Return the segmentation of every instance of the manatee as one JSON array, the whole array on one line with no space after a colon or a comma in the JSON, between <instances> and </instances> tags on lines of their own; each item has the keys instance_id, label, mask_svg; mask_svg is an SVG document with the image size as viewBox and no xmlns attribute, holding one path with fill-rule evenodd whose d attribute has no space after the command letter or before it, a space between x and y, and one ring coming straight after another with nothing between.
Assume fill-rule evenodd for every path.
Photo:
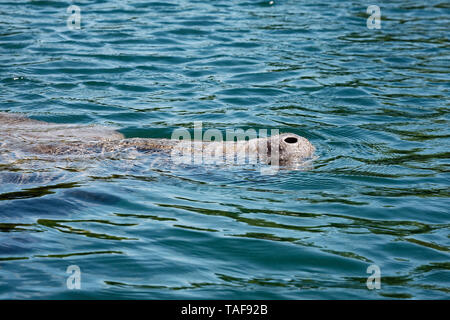
<instances>
[{"instance_id":1,"label":"manatee","mask_svg":"<svg viewBox=\"0 0 450 320\"><path fill-rule=\"evenodd\" d=\"M30 158L37 157L66 157L73 160L76 156L87 157L97 157L101 155L118 156L132 152L136 153L163 153L182 158L191 157L195 160L199 153L203 161L210 159L233 159L238 156L248 156L248 159L253 159L265 164L276 164L282 166L289 166L299 164L313 156L315 149L313 145L305 138L292 133L284 133L268 137L237 141L227 141L223 142L215 141L206 142L166 139L144 138L126 138L119 132L111 128L95 125L58 124L30 119L22 115L7 113L0 113L0 164L8 153L10 159L19 160L26 157Z\"/></svg>"}]
</instances>

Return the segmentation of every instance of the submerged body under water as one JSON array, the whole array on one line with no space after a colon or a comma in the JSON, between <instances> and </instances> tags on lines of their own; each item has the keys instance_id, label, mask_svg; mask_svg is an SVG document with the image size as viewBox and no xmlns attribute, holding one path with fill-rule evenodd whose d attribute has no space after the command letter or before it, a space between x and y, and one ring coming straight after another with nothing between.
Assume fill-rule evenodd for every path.
<instances>
[{"instance_id":1,"label":"submerged body under water","mask_svg":"<svg viewBox=\"0 0 450 320\"><path fill-rule=\"evenodd\" d=\"M268 137L252 137L243 133L241 137L237 134L229 141L221 141L183 139L125 138L121 133L105 126L93 125L79 125L50 123L31 119L19 114L5 113L0 113L0 165L7 166L19 172L30 166L38 168L37 164L43 159L52 164L63 161L67 163L89 161L92 166L101 165L104 160L114 159L118 162L134 159L135 166L150 158L154 161L159 161L161 165L193 164L202 165L267 164L277 168L293 169L304 168L306 163L313 158L315 148L308 140L293 133L287 133L279 134ZM10 182L0 175L0 181L4 184ZM18 183L16 178L12 183ZM189 134L187 130L182 131Z\"/></svg>"},{"instance_id":2,"label":"submerged body under water","mask_svg":"<svg viewBox=\"0 0 450 320\"><path fill-rule=\"evenodd\" d=\"M450 289L449 202L448 33L449 18L447 2L434 0L421 4L412 1L381 3L381 29L367 28L367 3L339 1L325 4L318 1L182 1L148 2L112 0L81 3L81 30L67 28L67 4L49 1L0 2L0 65L0 111L23 114L33 119L12 129L0 144L0 299L30 298L35 299L101 298L136 299L385 299L447 299ZM194 121L201 121L204 129L226 130L236 128L288 132L307 139L315 146L317 159L305 170L283 170L266 175L253 165L236 166L173 164L166 152L145 153L113 141L168 138L175 129L190 127ZM99 149L86 148L86 143L94 145L104 138L123 152L90 157ZM90 151L77 156L54 147L55 140ZM81 289L71 289L67 282L73 269L79 267ZM380 289L366 284L373 271L380 271ZM24 149L23 138L44 147L39 153Z\"/></svg>"}]
</instances>

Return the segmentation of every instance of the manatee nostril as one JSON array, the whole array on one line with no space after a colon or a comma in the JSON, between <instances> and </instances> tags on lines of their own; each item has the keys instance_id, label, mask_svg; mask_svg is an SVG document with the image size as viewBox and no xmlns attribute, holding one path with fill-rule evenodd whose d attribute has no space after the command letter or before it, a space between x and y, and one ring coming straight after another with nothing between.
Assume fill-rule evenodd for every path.
<instances>
[{"instance_id":1,"label":"manatee nostril","mask_svg":"<svg viewBox=\"0 0 450 320\"><path fill-rule=\"evenodd\" d=\"M292 143L297 143L298 141L299 140L295 137L288 137L283 140L287 143L294 144Z\"/></svg>"}]
</instances>

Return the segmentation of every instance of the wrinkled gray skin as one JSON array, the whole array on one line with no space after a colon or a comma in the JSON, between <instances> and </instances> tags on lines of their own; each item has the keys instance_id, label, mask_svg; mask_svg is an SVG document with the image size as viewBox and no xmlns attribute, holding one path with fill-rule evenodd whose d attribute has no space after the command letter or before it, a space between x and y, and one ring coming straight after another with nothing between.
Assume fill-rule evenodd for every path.
<instances>
[{"instance_id":1,"label":"wrinkled gray skin","mask_svg":"<svg viewBox=\"0 0 450 320\"><path fill-rule=\"evenodd\" d=\"M57 124L34 120L16 114L0 113L0 154L14 153L17 160L21 155L74 156L86 156L110 153L120 153L127 149L140 152L163 152L173 154L194 154L201 151L205 155L215 155L220 154L229 157L245 153L251 158L256 157L262 162L268 164L293 165L313 156L315 148L307 139L291 133L286 133L266 138L251 139L247 141L229 142L204 142L199 146L186 141L165 139L135 138L125 139L122 134L106 127L91 125L81 125Z\"/></svg>"}]
</instances>

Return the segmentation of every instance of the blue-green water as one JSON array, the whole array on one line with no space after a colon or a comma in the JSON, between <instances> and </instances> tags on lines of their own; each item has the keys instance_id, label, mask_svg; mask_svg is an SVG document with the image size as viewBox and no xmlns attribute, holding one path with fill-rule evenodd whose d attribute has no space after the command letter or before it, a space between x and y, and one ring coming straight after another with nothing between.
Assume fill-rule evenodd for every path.
<instances>
[{"instance_id":1,"label":"blue-green water","mask_svg":"<svg viewBox=\"0 0 450 320\"><path fill-rule=\"evenodd\" d=\"M376 1L381 10L381 29L367 29L366 1L320 1L316 0L232 1L14 1L0 0L0 111L24 113L36 119L54 122L115 126L128 137L169 138L174 128L192 128L193 121L202 121L204 129L267 128L306 136L316 146L318 158L308 171L281 171L275 175L263 175L246 167L221 168L157 166L145 169L131 163L131 170L121 171L120 160L115 164L94 163L81 170L49 164L46 174L57 174L58 179L28 179L24 183L4 182L0 187L0 299L32 298L219 299L309 299L448 298L450 289L449 228L449 43L450 7L447 1ZM381 289L368 290L366 283L368 266L375 264L381 269ZM81 290L69 290L66 285L69 265L78 265L81 271ZM81 30L67 29L68 5L77 4L81 10ZM0 175L36 175L41 167L24 172L2 164Z\"/></svg>"}]
</instances>

